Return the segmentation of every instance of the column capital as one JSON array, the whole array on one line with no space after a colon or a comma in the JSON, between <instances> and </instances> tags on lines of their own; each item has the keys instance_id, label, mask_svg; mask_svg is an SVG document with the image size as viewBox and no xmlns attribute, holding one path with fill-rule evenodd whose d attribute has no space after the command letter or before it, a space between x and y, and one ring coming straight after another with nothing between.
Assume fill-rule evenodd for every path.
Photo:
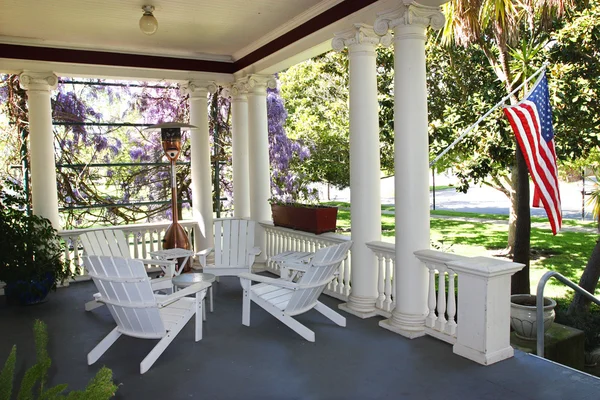
<instances>
[{"instance_id":1,"label":"column capital","mask_svg":"<svg viewBox=\"0 0 600 400\"><path fill-rule=\"evenodd\" d=\"M233 102L240 101L247 101L247 96L249 89L248 81L248 77L237 79L235 82L224 87L222 93L221 91L221 96L227 98L231 98Z\"/></svg>"},{"instance_id":2,"label":"column capital","mask_svg":"<svg viewBox=\"0 0 600 400\"><path fill-rule=\"evenodd\" d=\"M408 4L402 3L395 9L379 13L374 25L374 31L379 35L384 35L390 30L395 30L400 27L407 26L418 26L424 29L430 26L436 30L443 29L445 22L445 18L439 6L434 7L422 5L416 2Z\"/></svg>"},{"instance_id":3,"label":"column capital","mask_svg":"<svg viewBox=\"0 0 600 400\"><path fill-rule=\"evenodd\" d=\"M58 82L58 77L52 72L41 72L23 71L20 75L20 86L27 91L50 91L56 89Z\"/></svg>"},{"instance_id":4,"label":"column capital","mask_svg":"<svg viewBox=\"0 0 600 400\"><path fill-rule=\"evenodd\" d=\"M379 44L381 44L386 47L390 45L392 41L392 36L387 32L383 35L380 36L375 33L372 26L360 23L355 23L352 28L346 30L335 34L332 43L332 47L335 51L340 52L346 47L351 51L361 45L373 48Z\"/></svg>"},{"instance_id":5,"label":"column capital","mask_svg":"<svg viewBox=\"0 0 600 400\"><path fill-rule=\"evenodd\" d=\"M202 81L190 81L181 88L189 95L190 99L199 98L206 98L207 94L211 94L216 93L218 89L218 85L214 82Z\"/></svg>"},{"instance_id":6,"label":"column capital","mask_svg":"<svg viewBox=\"0 0 600 400\"><path fill-rule=\"evenodd\" d=\"M267 88L274 89L277 87L277 82L273 75L262 75L254 74L247 77L247 89L249 94L266 95Z\"/></svg>"}]
</instances>

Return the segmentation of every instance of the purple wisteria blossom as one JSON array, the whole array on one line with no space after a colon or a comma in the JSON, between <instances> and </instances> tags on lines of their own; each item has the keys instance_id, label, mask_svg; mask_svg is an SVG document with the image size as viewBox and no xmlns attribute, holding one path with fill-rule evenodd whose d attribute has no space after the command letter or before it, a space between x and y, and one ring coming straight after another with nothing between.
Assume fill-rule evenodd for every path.
<instances>
[{"instance_id":1,"label":"purple wisteria blossom","mask_svg":"<svg viewBox=\"0 0 600 400\"><path fill-rule=\"evenodd\" d=\"M267 90L267 107L269 138L269 151L272 174L271 175L271 189L274 197L287 201L292 201L314 197L314 192L309 189L301 174L295 173L290 167L295 159L302 163L310 154L309 148L300 141L290 139L286 134L284 127L287 115L283 100L279 92L279 88Z\"/></svg>"}]
</instances>

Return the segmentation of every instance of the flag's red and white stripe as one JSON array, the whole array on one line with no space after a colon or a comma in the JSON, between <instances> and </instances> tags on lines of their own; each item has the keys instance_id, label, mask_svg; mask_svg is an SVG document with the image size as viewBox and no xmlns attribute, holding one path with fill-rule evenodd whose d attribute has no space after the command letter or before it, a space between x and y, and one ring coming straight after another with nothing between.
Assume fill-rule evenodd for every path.
<instances>
[{"instance_id":1,"label":"flag's red and white stripe","mask_svg":"<svg viewBox=\"0 0 600 400\"><path fill-rule=\"evenodd\" d=\"M539 207L541 201L547 213L553 233L556 234L561 227L562 219L555 150L553 140L546 142L541 134L540 120L536 106L533 102L526 100L515 106L504 108L504 112L509 120L528 166L535 188L533 205Z\"/></svg>"}]
</instances>

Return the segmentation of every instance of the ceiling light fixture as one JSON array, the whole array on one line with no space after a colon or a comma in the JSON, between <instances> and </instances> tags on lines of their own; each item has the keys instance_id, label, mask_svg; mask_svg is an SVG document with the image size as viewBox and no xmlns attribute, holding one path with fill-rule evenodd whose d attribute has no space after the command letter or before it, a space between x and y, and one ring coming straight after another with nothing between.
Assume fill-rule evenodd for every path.
<instances>
[{"instance_id":1,"label":"ceiling light fixture","mask_svg":"<svg viewBox=\"0 0 600 400\"><path fill-rule=\"evenodd\" d=\"M154 34L158 28L158 20L154 17L153 12L155 8L151 5L143 5L142 8L144 12L143 16L140 18L139 23L140 30L145 34L150 35Z\"/></svg>"}]
</instances>

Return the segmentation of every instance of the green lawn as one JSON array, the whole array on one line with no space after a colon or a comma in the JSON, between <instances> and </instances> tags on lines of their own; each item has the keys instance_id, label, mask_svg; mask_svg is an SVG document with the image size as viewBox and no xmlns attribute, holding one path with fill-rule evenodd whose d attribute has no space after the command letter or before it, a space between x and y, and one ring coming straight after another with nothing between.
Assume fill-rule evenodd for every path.
<instances>
[{"instance_id":1,"label":"green lawn","mask_svg":"<svg viewBox=\"0 0 600 400\"><path fill-rule=\"evenodd\" d=\"M531 244L532 254L530 274L532 286L532 293L535 293L537 283L542 275L549 270L557 271L576 283L581 275L594 246L598 235L594 233L562 232L553 237L551 230L531 228ZM432 218L430 222L432 247L436 247L444 251L450 252L467 256L484 256L493 257L505 248L507 240L507 226L499 224L441 219ZM394 215L382 214L382 240L393 242L395 234ZM546 287L545 294L555 297L562 297L567 291L566 287L554 280L550 280ZM507 219L506 216L484 214L436 212L431 214L482 218L493 220ZM345 210L338 210L338 227L342 229L344 234L349 234L350 222L350 212ZM594 223L582 225L593 227ZM544 221L543 217L535 220Z\"/></svg>"}]
</instances>

